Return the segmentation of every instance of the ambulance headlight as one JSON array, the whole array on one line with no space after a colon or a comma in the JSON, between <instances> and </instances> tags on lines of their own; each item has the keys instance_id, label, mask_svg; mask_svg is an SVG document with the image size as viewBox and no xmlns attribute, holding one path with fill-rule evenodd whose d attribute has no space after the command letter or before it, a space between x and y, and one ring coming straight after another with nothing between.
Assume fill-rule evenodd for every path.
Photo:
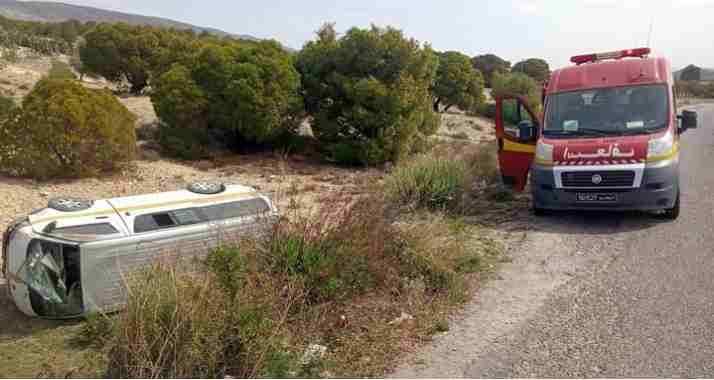
<instances>
[{"instance_id":1,"label":"ambulance headlight","mask_svg":"<svg viewBox=\"0 0 714 380\"><path fill-rule=\"evenodd\" d=\"M539 141L536 146L536 155L535 159L537 164L544 165L553 165L553 150L554 146L550 144L543 143L542 141Z\"/></svg>"},{"instance_id":2,"label":"ambulance headlight","mask_svg":"<svg viewBox=\"0 0 714 380\"><path fill-rule=\"evenodd\" d=\"M648 147L647 162L654 162L666 160L673 158L677 152L677 148L674 142L674 137L672 133L668 132L662 137L649 140Z\"/></svg>"}]
</instances>

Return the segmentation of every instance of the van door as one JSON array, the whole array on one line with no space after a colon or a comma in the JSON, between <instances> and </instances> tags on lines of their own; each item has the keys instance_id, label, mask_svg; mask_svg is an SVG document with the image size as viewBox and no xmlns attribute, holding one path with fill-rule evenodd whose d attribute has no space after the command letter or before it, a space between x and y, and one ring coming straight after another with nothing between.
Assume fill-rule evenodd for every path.
<instances>
[{"instance_id":1,"label":"van door","mask_svg":"<svg viewBox=\"0 0 714 380\"><path fill-rule=\"evenodd\" d=\"M517 191L523 191L526 185L528 173L534 158L536 142L540 134L540 122L522 97L513 95L496 96L496 113L495 117L499 164L504 183Z\"/></svg>"}]
</instances>

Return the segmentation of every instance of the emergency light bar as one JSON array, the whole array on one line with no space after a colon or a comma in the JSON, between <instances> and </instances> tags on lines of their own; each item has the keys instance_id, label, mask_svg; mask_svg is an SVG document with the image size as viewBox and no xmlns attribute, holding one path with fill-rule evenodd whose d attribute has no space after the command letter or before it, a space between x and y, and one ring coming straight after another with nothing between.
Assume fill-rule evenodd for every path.
<instances>
[{"instance_id":1,"label":"emergency light bar","mask_svg":"<svg viewBox=\"0 0 714 380\"><path fill-rule=\"evenodd\" d=\"M571 57L571 62L578 65L591 62L595 62L608 59L621 59L627 57L636 57L643 58L650 54L651 51L650 48L639 48L635 49L632 49L601 53L583 55L575 56Z\"/></svg>"}]
</instances>

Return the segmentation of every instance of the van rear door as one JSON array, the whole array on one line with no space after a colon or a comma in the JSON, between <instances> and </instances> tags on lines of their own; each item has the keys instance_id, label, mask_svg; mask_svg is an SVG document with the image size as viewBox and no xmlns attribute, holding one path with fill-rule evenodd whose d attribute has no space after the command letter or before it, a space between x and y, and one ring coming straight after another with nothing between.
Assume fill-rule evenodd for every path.
<instances>
[{"instance_id":1,"label":"van rear door","mask_svg":"<svg viewBox=\"0 0 714 380\"><path fill-rule=\"evenodd\" d=\"M517 191L523 191L526 185L528 173L534 158L537 139L540 134L540 122L523 97L512 95L496 96L496 113L495 117L499 164L504 183L512 187ZM530 130L530 135L526 132Z\"/></svg>"}]
</instances>

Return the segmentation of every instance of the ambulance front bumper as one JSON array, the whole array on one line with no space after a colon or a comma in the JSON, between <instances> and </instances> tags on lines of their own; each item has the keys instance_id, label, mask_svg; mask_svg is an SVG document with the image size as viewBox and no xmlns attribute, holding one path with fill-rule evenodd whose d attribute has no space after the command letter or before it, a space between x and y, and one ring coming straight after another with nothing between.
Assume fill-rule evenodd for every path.
<instances>
[{"instance_id":1,"label":"ambulance front bumper","mask_svg":"<svg viewBox=\"0 0 714 380\"><path fill-rule=\"evenodd\" d=\"M679 191L679 174L678 159L654 164L641 165L637 170L637 178L632 187L625 188L621 187L613 188L597 186L585 187L564 187L561 179L562 172L570 169L559 167L533 165L531 172L531 185L535 207L540 209L553 210L612 210L627 211L631 210L652 211L673 208ZM606 166L601 166L592 171L599 172L620 169Z\"/></svg>"}]
</instances>

